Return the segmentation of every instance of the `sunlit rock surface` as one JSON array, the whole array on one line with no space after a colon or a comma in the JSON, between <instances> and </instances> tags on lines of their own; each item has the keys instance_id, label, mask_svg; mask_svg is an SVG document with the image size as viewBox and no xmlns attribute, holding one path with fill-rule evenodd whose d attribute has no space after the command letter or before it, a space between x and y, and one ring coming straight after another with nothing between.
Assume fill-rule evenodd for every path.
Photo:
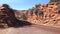
<instances>
[{"instance_id":1,"label":"sunlit rock surface","mask_svg":"<svg viewBox=\"0 0 60 34\"><path fill-rule=\"evenodd\" d=\"M41 5L40 5L38 9L41 10L42 10L42 11L44 15L43 16L39 15L37 15L34 13L31 15L29 15L28 20L30 22L34 24L43 25L56 26L60 26L60 7L59 9L60 5L60 2L56 2L54 3L55 2L47 4Z\"/></svg>"}]
</instances>

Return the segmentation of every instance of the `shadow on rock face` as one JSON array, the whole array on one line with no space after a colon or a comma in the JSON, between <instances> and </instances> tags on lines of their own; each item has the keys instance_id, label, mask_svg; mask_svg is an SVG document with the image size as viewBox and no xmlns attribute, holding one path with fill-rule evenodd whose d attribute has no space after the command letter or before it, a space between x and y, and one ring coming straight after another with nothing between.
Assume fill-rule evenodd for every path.
<instances>
[{"instance_id":1,"label":"shadow on rock face","mask_svg":"<svg viewBox=\"0 0 60 34\"><path fill-rule=\"evenodd\" d=\"M0 29L1 27L3 29L12 27L17 28L27 26L31 26L32 24L26 21L17 20L16 22L12 24L12 26L8 24L8 26L6 25L0 25Z\"/></svg>"},{"instance_id":2,"label":"shadow on rock face","mask_svg":"<svg viewBox=\"0 0 60 34\"><path fill-rule=\"evenodd\" d=\"M17 28L20 27L29 26L33 25L32 24L26 21L18 20L17 19L16 23L14 23L13 27Z\"/></svg>"},{"instance_id":3,"label":"shadow on rock face","mask_svg":"<svg viewBox=\"0 0 60 34\"><path fill-rule=\"evenodd\" d=\"M16 20L15 23L10 24L6 24L0 25L0 29L1 27L3 29L12 27L17 28L26 26L30 26L33 25L29 22L20 20Z\"/></svg>"}]
</instances>

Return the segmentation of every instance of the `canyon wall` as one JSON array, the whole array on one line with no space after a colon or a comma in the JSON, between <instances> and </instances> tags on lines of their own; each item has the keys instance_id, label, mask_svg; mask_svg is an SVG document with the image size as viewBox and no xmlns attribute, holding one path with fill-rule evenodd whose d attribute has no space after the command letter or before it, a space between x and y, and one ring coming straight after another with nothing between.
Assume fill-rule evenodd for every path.
<instances>
[{"instance_id":1,"label":"canyon wall","mask_svg":"<svg viewBox=\"0 0 60 34\"><path fill-rule=\"evenodd\" d=\"M37 9L39 9L41 13L42 10L43 14L44 15L36 15L34 12L33 14L28 16L28 21L34 24L42 25L46 25L55 26L60 26L60 3L58 2L55 2L51 3L38 6ZM39 11L38 12L39 14Z\"/></svg>"}]
</instances>

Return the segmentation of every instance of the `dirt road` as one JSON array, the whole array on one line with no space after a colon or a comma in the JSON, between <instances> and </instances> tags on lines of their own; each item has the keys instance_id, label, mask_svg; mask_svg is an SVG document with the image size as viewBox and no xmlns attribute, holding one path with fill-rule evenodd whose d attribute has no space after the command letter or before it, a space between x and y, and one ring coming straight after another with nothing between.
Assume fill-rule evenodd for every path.
<instances>
[{"instance_id":1,"label":"dirt road","mask_svg":"<svg viewBox=\"0 0 60 34\"><path fill-rule=\"evenodd\" d=\"M45 26L41 26L34 25L30 26L26 26L17 28L10 27L12 28L4 29L0 29L0 34L60 34L60 29L58 28L51 27Z\"/></svg>"}]
</instances>

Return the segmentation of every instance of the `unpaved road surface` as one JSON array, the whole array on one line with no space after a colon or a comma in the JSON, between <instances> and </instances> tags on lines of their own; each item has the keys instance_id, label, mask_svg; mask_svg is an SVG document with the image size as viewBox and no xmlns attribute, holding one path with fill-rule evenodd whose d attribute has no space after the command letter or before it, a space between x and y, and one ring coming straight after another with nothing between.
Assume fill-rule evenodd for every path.
<instances>
[{"instance_id":1,"label":"unpaved road surface","mask_svg":"<svg viewBox=\"0 0 60 34\"><path fill-rule=\"evenodd\" d=\"M0 29L0 34L60 34L60 28L49 27L47 26L43 26L31 25L32 26L27 26L16 28L11 27L11 28L4 29Z\"/></svg>"}]
</instances>

